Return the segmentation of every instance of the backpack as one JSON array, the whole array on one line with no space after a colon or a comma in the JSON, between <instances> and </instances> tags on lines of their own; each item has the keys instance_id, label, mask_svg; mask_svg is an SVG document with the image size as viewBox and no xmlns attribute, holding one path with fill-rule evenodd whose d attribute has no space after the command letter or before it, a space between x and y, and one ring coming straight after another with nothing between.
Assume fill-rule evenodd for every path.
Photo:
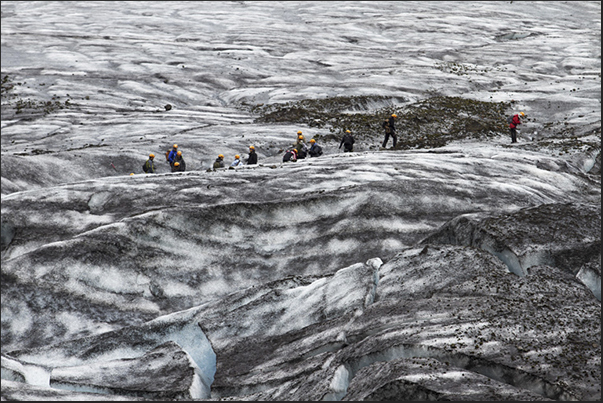
<instances>
[{"instance_id":1,"label":"backpack","mask_svg":"<svg viewBox=\"0 0 603 403\"><path fill-rule=\"evenodd\" d=\"M148 173L148 169L147 162L144 163L142 168L145 173Z\"/></svg>"},{"instance_id":2,"label":"backpack","mask_svg":"<svg viewBox=\"0 0 603 403\"><path fill-rule=\"evenodd\" d=\"M321 156L323 153L322 147L318 145L315 145L313 151L313 155L316 156Z\"/></svg>"},{"instance_id":3,"label":"backpack","mask_svg":"<svg viewBox=\"0 0 603 403\"><path fill-rule=\"evenodd\" d=\"M511 115L507 117L507 123L510 124L513 122L513 115Z\"/></svg>"},{"instance_id":4,"label":"backpack","mask_svg":"<svg viewBox=\"0 0 603 403\"><path fill-rule=\"evenodd\" d=\"M294 161L296 161L296 157L295 153L291 150L287 150L283 156L283 162Z\"/></svg>"},{"instance_id":5,"label":"backpack","mask_svg":"<svg viewBox=\"0 0 603 403\"><path fill-rule=\"evenodd\" d=\"M391 133L391 128L389 124L389 120L387 119L382 123L382 126L385 130L386 135Z\"/></svg>"}]
</instances>

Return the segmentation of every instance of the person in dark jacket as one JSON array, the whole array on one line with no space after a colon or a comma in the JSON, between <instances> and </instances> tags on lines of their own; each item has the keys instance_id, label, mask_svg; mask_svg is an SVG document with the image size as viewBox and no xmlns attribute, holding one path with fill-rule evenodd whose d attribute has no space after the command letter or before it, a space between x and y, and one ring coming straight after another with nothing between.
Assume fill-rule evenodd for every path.
<instances>
[{"instance_id":1,"label":"person in dark jacket","mask_svg":"<svg viewBox=\"0 0 603 403\"><path fill-rule=\"evenodd\" d=\"M257 164L257 155L255 151L255 147L254 146L250 146L249 149L249 154L247 160L247 165L250 165Z\"/></svg>"},{"instance_id":2,"label":"person in dark jacket","mask_svg":"<svg viewBox=\"0 0 603 403\"><path fill-rule=\"evenodd\" d=\"M310 142L311 145L309 150L308 153L310 156L311 157L317 157L323 154L323 152L322 147L317 144L316 143L315 139L311 139Z\"/></svg>"},{"instance_id":3,"label":"person in dark jacket","mask_svg":"<svg viewBox=\"0 0 603 403\"><path fill-rule=\"evenodd\" d=\"M155 169L154 160L155 155L154 154L150 154L148 159L145 163L143 170L147 173L155 173Z\"/></svg>"},{"instance_id":4,"label":"person in dark jacket","mask_svg":"<svg viewBox=\"0 0 603 403\"><path fill-rule=\"evenodd\" d=\"M393 141L393 147L395 147L397 142L397 138L395 126L395 119L397 119L397 115L393 113L390 117L382 122L382 127L385 132L385 136L384 140L382 144L382 148L386 148L390 135Z\"/></svg>"},{"instance_id":5,"label":"person in dark jacket","mask_svg":"<svg viewBox=\"0 0 603 403\"><path fill-rule=\"evenodd\" d=\"M171 172L178 172L184 170L182 169L181 168L181 164L178 162L174 162L174 163L171 168Z\"/></svg>"},{"instance_id":6,"label":"person in dark jacket","mask_svg":"<svg viewBox=\"0 0 603 403\"><path fill-rule=\"evenodd\" d=\"M350 131L351 130L346 130L345 134L342 138L339 148L343 145L344 145L344 152L352 152L355 141Z\"/></svg>"},{"instance_id":7,"label":"person in dark jacket","mask_svg":"<svg viewBox=\"0 0 603 403\"><path fill-rule=\"evenodd\" d=\"M217 158L213 164L213 168L215 169L220 168L224 168L224 155L220 154Z\"/></svg>"},{"instance_id":8,"label":"person in dark jacket","mask_svg":"<svg viewBox=\"0 0 603 403\"><path fill-rule=\"evenodd\" d=\"M521 117L525 117L525 113L524 112L520 112L520 114L517 114L513 115L511 123L509 125L510 132L511 138L511 143L517 143L517 126L521 124L522 124L519 115L521 115Z\"/></svg>"},{"instance_id":9,"label":"person in dark jacket","mask_svg":"<svg viewBox=\"0 0 603 403\"><path fill-rule=\"evenodd\" d=\"M174 166L177 161L179 164L179 169L176 170L184 172L186 168L186 164L182 156L182 152L181 151L177 151L176 157L174 159L174 164L173 162L172 167ZM174 170L171 171L174 172Z\"/></svg>"},{"instance_id":10,"label":"person in dark jacket","mask_svg":"<svg viewBox=\"0 0 603 403\"><path fill-rule=\"evenodd\" d=\"M298 138L298 140L292 146L296 149L296 153L297 159L303 159L307 156L308 148L303 135L299 133Z\"/></svg>"}]
</instances>

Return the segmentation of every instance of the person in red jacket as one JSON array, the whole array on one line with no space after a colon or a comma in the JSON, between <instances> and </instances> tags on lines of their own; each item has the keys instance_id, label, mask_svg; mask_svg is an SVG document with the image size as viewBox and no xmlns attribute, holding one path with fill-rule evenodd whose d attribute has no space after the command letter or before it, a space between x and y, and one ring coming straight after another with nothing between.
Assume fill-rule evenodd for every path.
<instances>
[{"instance_id":1,"label":"person in red jacket","mask_svg":"<svg viewBox=\"0 0 603 403\"><path fill-rule=\"evenodd\" d=\"M516 131L517 126L521 124L522 123L520 119L519 115L521 115L522 118L526 116L524 112L520 112L520 114L513 115L512 120L509 125L512 142L513 143L517 143L517 129Z\"/></svg>"}]
</instances>

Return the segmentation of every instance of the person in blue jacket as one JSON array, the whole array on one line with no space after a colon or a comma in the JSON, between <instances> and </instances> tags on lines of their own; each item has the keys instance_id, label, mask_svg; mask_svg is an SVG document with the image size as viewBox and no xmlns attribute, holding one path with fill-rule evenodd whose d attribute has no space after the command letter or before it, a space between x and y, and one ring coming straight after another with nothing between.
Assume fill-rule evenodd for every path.
<instances>
[{"instance_id":1,"label":"person in blue jacket","mask_svg":"<svg viewBox=\"0 0 603 403\"><path fill-rule=\"evenodd\" d=\"M233 167L235 167L243 164L241 164L240 156L238 153L236 156L235 154L235 159L233 161L230 166Z\"/></svg>"},{"instance_id":2,"label":"person in blue jacket","mask_svg":"<svg viewBox=\"0 0 603 403\"><path fill-rule=\"evenodd\" d=\"M174 144L172 149L167 156L167 161L172 167L177 155L178 149L178 145L176 144Z\"/></svg>"}]
</instances>

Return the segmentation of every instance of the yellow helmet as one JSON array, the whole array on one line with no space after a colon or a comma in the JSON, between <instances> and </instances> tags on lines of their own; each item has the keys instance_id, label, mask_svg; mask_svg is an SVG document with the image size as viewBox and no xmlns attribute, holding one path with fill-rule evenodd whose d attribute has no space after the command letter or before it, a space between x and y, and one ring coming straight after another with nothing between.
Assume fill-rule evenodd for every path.
<instances>
[{"instance_id":1,"label":"yellow helmet","mask_svg":"<svg viewBox=\"0 0 603 403\"><path fill-rule=\"evenodd\" d=\"M302 134L302 131L298 131L297 134L300 135Z\"/></svg>"},{"instance_id":2,"label":"yellow helmet","mask_svg":"<svg viewBox=\"0 0 603 403\"><path fill-rule=\"evenodd\" d=\"M346 133L351 133L351 131L350 130L346 130Z\"/></svg>"},{"instance_id":3,"label":"yellow helmet","mask_svg":"<svg viewBox=\"0 0 603 403\"><path fill-rule=\"evenodd\" d=\"M254 150L255 150L255 148L253 145L249 147L249 149Z\"/></svg>"},{"instance_id":4,"label":"yellow helmet","mask_svg":"<svg viewBox=\"0 0 603 403\"><path fill-rule=\"evenodd\" d=\"M179 162L175 162L174 165L175 167L176 165L176 167L180 165Z\"/></svg>"},{"instance_id":5,"label":"yellow helmet","mask_svg":"<svg viewBox=\"0 0 603 403\"><path fill-rule=\"evenodd\" d=\"M223 159L224 157L224 155L220 154L219 153L218 158L219 158Z\"/></svg>"},{"instance_id":6,"label":"yellow helmet","mask_svg":"<svg viewBox=\"0 0 603 403\"><path fill-rule=\"evenodd\" d=\"M304 136L302 135L300 135L299 134L298 139L303 140L304 138Z\"/></svg>"},{"instance_id":7,"label":"yellow helmet","mask_svg":"<svg viewBox=\"0 0 603 403\"><path fill-rule=\"evenodd\" d=\"M235 159L239 159L240 157L241 156L237 154L236 156L235 154Z\"/></svg>"},{"instance_id":8,"label":"yellow helmet","mask_svg":"<svg viewBox=\"0 0 603 403\"><path fill-rule=\"evenodd\" d=\"M177 148L178 146L179 145L175 144L174 143L173 148Z\"/></svg>"},{"instance_id":9,"label":"yellow helmet","mask_svg":"<svg viewBox=\"0 0 603 403\"><path fill-rule=\"evenodd\" d=\"M394 118L397 118L397 115L395 114L390 115Z\"/></svg>"},{"instance_id":10,"label":"yellow helmet","mask_svg":"<svg viewBox=\"0 0 603 403\"><path fill-rule=\"evenodd\" d=\"M154 158L155 156L155 155L151 153L149 156L150 158Z\"/></svg>"},{"instance_id":11,"label":"yellow helmet","mask_svg":"<svg viewBox=\"0 0 603 403\"><path fill-rule=\"evenodd\" d=\"M315 143L316 142L315 139L311 139L310 142L311 143Z\"/></svg>"},{"instance_id":12,"label":"yellow helmet","mask_svg":"<svg viewBox=\"0 0 603 403\"><path fill-rule=\"evenodd\" d=\"M181 156L182 154L181 150L180 152L179 150L177 153L178 156Z\"/></svg>"},{"instance_id":13,"label":"yellow helmet","mask_svg":"<svg viewBox=\"0 0 603 403\"><path fill-rule=\"evenodd\" d=\"M134 173L131 173L130 176L135 175Z\"/></svg>"},{"instance_id":14,"label":"yellow helmet","mask_svg":"<svg viewBox=\"0 0 603 403\"><path fill-rule=\"evenodd\" d=\"M524 112L520 112L521 116L524 117L525 117L525 113Z\"/></svg>"}]
</instances>

